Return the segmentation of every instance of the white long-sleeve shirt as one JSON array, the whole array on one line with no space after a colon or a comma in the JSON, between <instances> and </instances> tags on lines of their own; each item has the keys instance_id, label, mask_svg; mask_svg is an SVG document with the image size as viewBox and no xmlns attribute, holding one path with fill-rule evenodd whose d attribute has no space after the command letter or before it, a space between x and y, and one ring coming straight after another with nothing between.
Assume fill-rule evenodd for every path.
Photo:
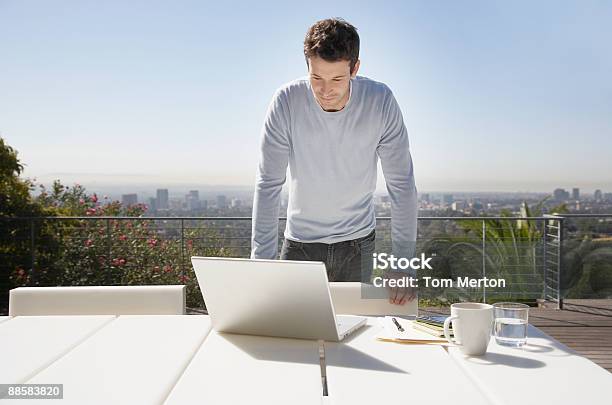
<instances>
[{"instance_id":1,"label":"white long-sleeve shirt","mask_svg":"<svg viewBox=\"0 0 612 405\"><path fill-rule=\"evenodd\" d=\"M278 250L278 223L281 189L286 179L287 164L290 170L289 199L285 237L294 241L332 243L359 238L368 235L376 226L373 198L377 179L377 162L380 158L391 203L393 253L405 256L411 255L416 241L417 211L417 195L407 132L400 109L391 91L385 84L360 76L351 80L349 100L344 108L337 112L325 112L314 97L308 78L298 79L283 86L275 94L267 112L262 131L260 163L257 171L253 210L251 258L276 259Z\"/></svg>"}]
</instances>

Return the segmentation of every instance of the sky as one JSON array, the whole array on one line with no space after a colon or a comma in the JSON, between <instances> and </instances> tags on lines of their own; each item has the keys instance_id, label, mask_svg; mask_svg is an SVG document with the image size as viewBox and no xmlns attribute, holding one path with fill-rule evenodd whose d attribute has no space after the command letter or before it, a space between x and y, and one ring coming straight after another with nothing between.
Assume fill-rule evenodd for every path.
<instances>
[{"instance_id":1,"label":"sky","mask_svg":"<svg viewBox=\"0 0 612 405\"><path fill-rule=\"evenodd\" d=\"M388 84L400 105L409 134L417 187L421 191L552 191L553 187L612 190L612 24L612 1L342 1L276 2L148 1L0 0L0 136L17 150L26 168L24 175L45 183L57 179L85 184L193 184L253 186L259 152L260 133L265 111L276 88L307 73L301 45L309 25L322 18L341 17L356 26L361 37L360 74ZM379 190L385 187L379 172Z\"/></svg>"}]
</instances>

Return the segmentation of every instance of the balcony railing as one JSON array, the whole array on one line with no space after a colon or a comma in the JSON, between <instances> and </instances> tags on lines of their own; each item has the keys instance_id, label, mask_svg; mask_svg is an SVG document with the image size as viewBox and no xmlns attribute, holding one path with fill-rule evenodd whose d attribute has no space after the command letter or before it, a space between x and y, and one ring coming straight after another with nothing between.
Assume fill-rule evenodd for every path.
<instances>
[{"instance_id":1,"label":"balcony railing","mask_svg":"<svg viewBox=\"0 0 612 405\"><path fill-rule=\"evenodd\" d=\"M16 248L14 252L2 250L2 271L10 275L10 285L188 284L188 306L197 307L203 305L189 258L194 255L209 256L248 257L250 253L251 217L105 217L88 216L80 217L1 218L2 234L9 237ZM527 300L546 299L562 306L563 297L579 294L600 298L612 297L612 215L564 215L525 218L509 217L419 217L417 251L433 257L431 262L433 269L420 272L418 277L449 278L465 277L478 278L502 278L506 280L506 288L420 288L420 299L449 302L466 299L488 302L499 300ZM391 217L377 217L376 252L391 252ZM279 250L286 219L281 217L279 227Z\"/></svg>"}]
</instances>

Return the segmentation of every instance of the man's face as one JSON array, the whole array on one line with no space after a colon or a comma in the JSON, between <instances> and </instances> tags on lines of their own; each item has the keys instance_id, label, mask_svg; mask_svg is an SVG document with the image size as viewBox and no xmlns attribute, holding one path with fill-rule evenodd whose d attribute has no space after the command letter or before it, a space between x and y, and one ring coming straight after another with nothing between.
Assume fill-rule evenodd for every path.
<instances>
[{"instance_id":1,"label":"man's face","mask_svg":"<svg viewBox=\"0 0 612 405\"><path fill-rule=\"evenodd\" d=\"M332 62L327 61L315 56L308 58L309 72L309 79L315 97L318 102L325 111L337 111L342 109L348 101L349 95L349 87L350 79L355 77L360 64L358 60L352 73L350 70L350 62L343 60Z\"/></svg>"}]
</instances>

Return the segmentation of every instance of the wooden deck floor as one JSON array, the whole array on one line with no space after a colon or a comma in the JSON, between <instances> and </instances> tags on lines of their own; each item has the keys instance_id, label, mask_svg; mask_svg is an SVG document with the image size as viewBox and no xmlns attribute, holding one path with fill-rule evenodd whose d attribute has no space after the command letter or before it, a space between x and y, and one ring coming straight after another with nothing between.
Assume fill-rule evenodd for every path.
<instances>
[{"instance_id":1,"label":"wooden deck floor","mask_svg":"<svg viewBox=\"0 0 612 405\"><path fill-rule=\"evenodd\" d=\"M565 300L563 310L557 310L553 306L541 308L530 308L529 323L535 326L564 344L611 372L612 372L612 300ZM419 313L449 314L449 308L430 308L419 308Z\"/></svg>"}]
</instances>

